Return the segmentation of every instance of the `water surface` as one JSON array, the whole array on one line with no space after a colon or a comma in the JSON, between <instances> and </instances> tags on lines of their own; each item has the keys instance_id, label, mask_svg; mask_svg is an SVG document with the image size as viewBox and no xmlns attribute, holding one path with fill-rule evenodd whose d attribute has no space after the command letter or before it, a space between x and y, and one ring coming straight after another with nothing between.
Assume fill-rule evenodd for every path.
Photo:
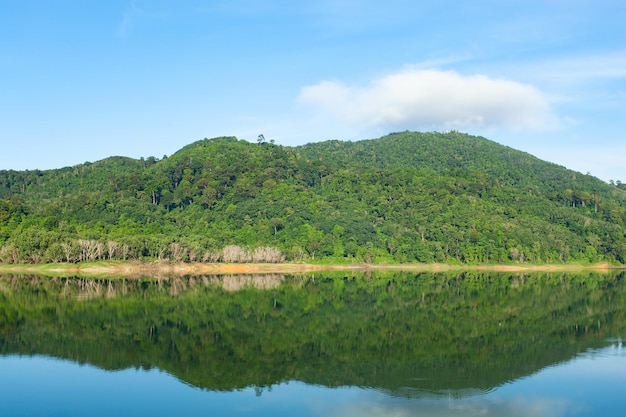
<instances>
[{"instance_id":1,"label":"water surface","mask_svg":"<svg viewBox=\"0 0 626 417\"><path fill-rule=\"evenodd\" d=\"M626 286L622 275L537 275L468 273L455 275L393 273L381 275L250 276L188 277L183 279L115 281L23 276L0 277L0 414L16 416L67 415L85 416L124 415L247 415L359 416L408 415L583 416L620 415L625 406L626 360L621 341L626 329Z\"/></svg>"}]
</instances>

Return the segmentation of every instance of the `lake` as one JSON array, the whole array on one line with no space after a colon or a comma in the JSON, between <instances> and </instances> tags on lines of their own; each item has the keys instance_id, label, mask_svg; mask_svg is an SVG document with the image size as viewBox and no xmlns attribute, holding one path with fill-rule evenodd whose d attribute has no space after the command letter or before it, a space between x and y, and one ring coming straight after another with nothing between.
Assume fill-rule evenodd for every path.
<instances>
[{"instance_id":1,"label":"lake","mask_svg":"<svg viewBox=\"0 0 626 417\"><path fill-rule=\"evenodd\" d=\"M626 407L626 353L622 341L626 335L626 281L623 273L537 274L504 274L473 272L450 274L418 273L359 273L342 272L298 276L270 275L206 276L177 278L111 279L50 278L35 276L0 276L0 416L220 415L325 416L592 416L621 415Z\"/></svg>"}]
</instances>

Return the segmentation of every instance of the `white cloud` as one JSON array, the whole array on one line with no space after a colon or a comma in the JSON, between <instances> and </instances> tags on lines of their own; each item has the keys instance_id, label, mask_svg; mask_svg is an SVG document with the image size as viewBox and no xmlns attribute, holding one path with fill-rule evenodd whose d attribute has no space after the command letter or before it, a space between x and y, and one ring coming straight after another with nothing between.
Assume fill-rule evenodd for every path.
<instances>
[{"instance_id":1,"label":"white cloud","mask_svg":"<svg viewBox=\"0 0 626 417\"><path fill-rule=\"evenodd\" d=\"M563 58L549 62L545 66L543 73L544 77L550 77L554 79L565 79L569 81L582 81L604 79L622 79L626 78L626 51L616 51L611 53L592 55L587 55Z\"/></svg>"},{"instance_id":2,"label":"white cloud","mask_svg":"<svg viewBox=\"0 0 626 417\"><path fill-rule=\"evenodd\" d=\"M117 28L117 36L124 39L134 28L139 21L145 19L162 19L169 13L163 9L159 10L154 8L154 4L147 3L149 6L153 6L151 10L149 10L144 7L139 7L137 4L137 0L131 0L127 8L123 14L122 18Z\"/></svg>"},{"instance_id":3,"label":"white cloud","mask_svg":"<svg viewBox=\"0 0 626 417\"><path fill-rule=\"evenodd\" d=\"M589 54L566 55L522 62L506 63L497 65L498 71L520 79L530 80L534 84L548 85L551 89L570 91L574 89L579 90L582 84L598 82L613 82L622 83L626 78L626 50L617 50L605 53Z\"/></svg>"},{"instance_id":4,"label":"white cloud","mask_svg":"<svg viewBox=\"0 0 626 417\"><path fill-rule=\"evenodd\" d=\"M409 129L446 129L495 128L545 130L559 127L559 120L552 114L548 99L542 92L532 86L502 79L496 79L481 75L466 76L450 71L407 69L372 81L365 87L351 86L335 81L323 81L318 84L304 87L300 92L299 101L316 107L347 123L364 126Z\"/></svg>"},{"instance_id":5,"label":"white cloud","mask_svg":"<svg viewBox=\"0 0 626 417\"><path fill-rule=\"evenodd\" d=\"M124 13L121 21L117 29L117 35L122 38L126 36L134 21L137 17L142 15L143 11L137 7L136 3L134 0L130 2L130 3L127 9Z\"/></svg>"}]
</instances>

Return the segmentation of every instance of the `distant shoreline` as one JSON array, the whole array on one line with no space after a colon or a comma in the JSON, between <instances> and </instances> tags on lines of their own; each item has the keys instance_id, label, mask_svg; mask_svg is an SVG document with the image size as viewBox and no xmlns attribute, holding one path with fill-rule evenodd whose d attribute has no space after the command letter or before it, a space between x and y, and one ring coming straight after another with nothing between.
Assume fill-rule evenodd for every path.
<instances>
[{"instance_id":1,"label":"distant shoreline","mask_svg":"<svg viewBox=\"0 0 626 417\"><path fill-rule=\"evenodd\" d=\"M118 261L103 262L40 264L0 264L0 274L34 274L52 276L80 276L91 277L122 276L133 278L155 276L214 275L229 274L263 274L267 273L298 274L320 271L380 271L435 272L462 271L507 272L573 272L582 271L607 272L614 270L626 269L626 265L612 265L605 263L587 265L569 264L531 265L527 264L473 265L431 264L367 264L361 263L351 264L263 263L209 263L179 263L152 261L146 262L132 261L128 262Z\"/></svg>"}]
</instances>

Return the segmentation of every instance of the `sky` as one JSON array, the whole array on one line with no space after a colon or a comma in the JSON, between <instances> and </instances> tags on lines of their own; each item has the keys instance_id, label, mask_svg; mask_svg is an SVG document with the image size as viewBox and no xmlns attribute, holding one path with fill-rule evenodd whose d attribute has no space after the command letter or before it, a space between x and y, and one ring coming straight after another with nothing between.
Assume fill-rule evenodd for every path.
<instances>
[{"instance_id":1,"label":"sky","mask_svg":"<svg viewBox=\"0 0 626 417\"><path fill-rule=\"evenodd\" d=\"M600 179L626 181L626 0L385 0L227 0L0 0L0 169L50 169L96 161L113 155L162 158L197 140L230 135L253 142L261 134L281 145L291 146L334 139L355 141L380 137L394 131L459 131L478 135Z\"/></svg>"}]
</instances>

